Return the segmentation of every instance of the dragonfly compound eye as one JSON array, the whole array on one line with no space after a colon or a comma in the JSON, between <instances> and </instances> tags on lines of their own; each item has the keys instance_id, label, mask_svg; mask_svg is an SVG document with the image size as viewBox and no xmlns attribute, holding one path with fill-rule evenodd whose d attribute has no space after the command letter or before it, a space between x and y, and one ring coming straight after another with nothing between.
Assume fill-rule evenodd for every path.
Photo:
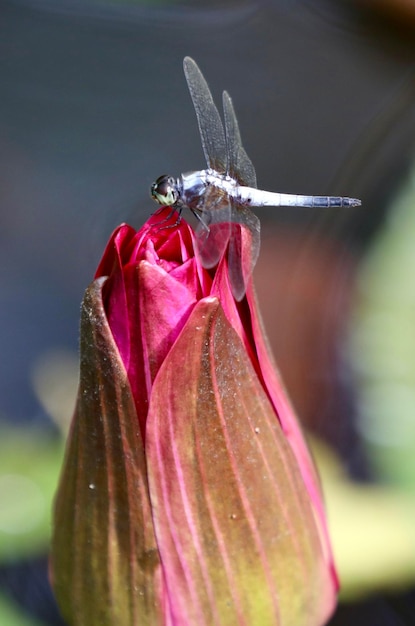
<instances>
[{"instance_id":1,"label":"dragonfly compound eye","mask_svg":"<svg viewBox=\"0 0 415 626\"><path fill-rule=\"evenodd\" d=\"M167 206L172 206L176 203L178 199L178 195L177 186L173 177L166 175L162 175L155 181L151 187L151 195L153 199L157 201L160 205Z\"/></svg>"}]
</instances>

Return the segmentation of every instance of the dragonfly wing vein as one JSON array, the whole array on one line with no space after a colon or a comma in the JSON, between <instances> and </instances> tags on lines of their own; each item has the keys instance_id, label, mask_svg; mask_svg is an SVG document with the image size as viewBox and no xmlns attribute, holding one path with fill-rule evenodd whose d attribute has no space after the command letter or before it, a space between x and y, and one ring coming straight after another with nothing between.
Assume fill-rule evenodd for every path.
<instances>
[{"instance_id":1,"label":"dragonfly wing vein","mask_svg":"<svg viewBox=\"0 0 415 626\"><path fill-rule=\"evenodd\" d=\"M225 252L229 241L231 230L231 205L228 197L212 185L206 189L203 198L203 205L199 210L199 223L196 228L196 239L198 254L203 267L210 269L216 265Z\"/></svg>"},{"instance_id":2,"label":"dragonfly wing vein","mask_svg":"<svg viewBox=\"0 0 415 626\"><path fill-rule=\"evenodd\" d=\"M220 116L206 81L194 60L186 56L183 63L185 76L196 113L203 150L208 167L215 170L220 173L225 173L227 169L227 160L225 134Z\"/></svg>"},{"instance_id":3,"label":"dragonfly wing vein","mask_svg":"<svg viewBox=\"0 0 415 626\"><path fill-rule=\"evenodd\" d=\"M225 131L228 160L228 174L239 182L239 184L256 188L257 184L255 169L242 144L238 123L231 98L225 90L223 93L223 104L225 127Z\"/></svg>"},{"instance_id":4,"label":"dragonfly wing vein","mask_svg":"<svg viewBox=\"0 0 415 626\"><path fill-rule=\"evenodd\" d=\"M256 215L249 210L243 207L239 207L233 202L231 213L232 227L232 231L230 235L228 253L228 270L229 278L233 294L236 300L240 301L245 294L245 292L258 258L260 249L260 222Z\"/></svg>"}]
</instances>

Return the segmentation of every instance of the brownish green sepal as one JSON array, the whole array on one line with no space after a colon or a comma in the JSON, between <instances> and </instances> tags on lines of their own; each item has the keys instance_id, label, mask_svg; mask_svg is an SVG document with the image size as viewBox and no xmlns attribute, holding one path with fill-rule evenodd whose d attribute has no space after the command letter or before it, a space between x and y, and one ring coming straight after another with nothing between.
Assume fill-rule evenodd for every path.
<instances>
[{"instance_id":1,"label":"brownish green sepal","mask_svg":"<svg viewBox=\"0 0 415 626\"><path fill-rule=\"evenodd\" d=\"M102 301L102 289L106 279L96 279L87 290L83 299L81 325L81 359L79 391L54 508L52 550L50 563L52 584L63 616L73 626L133 626L163 624L161 568L151 519L144 449L134 402L125 369L107 322Z\"/></svg>"}]
</instances>

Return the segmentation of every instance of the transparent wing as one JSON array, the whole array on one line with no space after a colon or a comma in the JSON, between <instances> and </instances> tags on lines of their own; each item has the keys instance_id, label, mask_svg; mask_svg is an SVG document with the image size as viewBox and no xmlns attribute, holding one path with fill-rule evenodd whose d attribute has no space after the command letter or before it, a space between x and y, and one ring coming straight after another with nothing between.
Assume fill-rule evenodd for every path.
<instances>
[{"instance_id":1,"label":"transparent wing","mask_svg":"<svg viewBox=\"0 0 415 626\"><path fill-rule=\"evenodd\" d=\"M228 268L229 278L233 294L236 300L240 301L245 295L246 289L259 255L260 243L260 221L248 208L231 201L231 231L229 240L228 259ZM257 184L255 169L251 161L243 148L238 124L232 101L226 90L223 94L223 103L228 160L228 174L242 185L256 188Z\"/></svg>"},{"instance_id":2,"label":"transparent wing","mask_svg":"<svg viewBox=\"0 0 415 626\"><path fill-rule=\"evenodd\" d=\"M185 57L183 63L184 71L190 93L196 113L204 153L208 167L213 169L220 173L226 173L227 167L226 144L225 135L222 122L218 111L213 99L207 83L195 61L189 57Z\"/></svg>"},{"instance_id":3,"label":"transparent wing","mask_svg":"<svg viewBox=\"0 0 415 626\"><path fill-rule=\"evenodd\" d=\"M212 185L206 189L201 206L195 213L199 220L196 232L197 253L203 266L208 269L215 266L228 249L228 265L229 279L234 297L238 302L243 298L259 254L260 240L260 226L258 218L247 208L232 201L226 193ZM222 174L228 174L243 185L256 188L257 184L255 170L242 145L238 123L230 96L224 91L223 100L225 130L208 86L196 63L189 56L184 61L184 72L197 117L203 150L208 166Z\"/></svg>"},{"instance_id":4,"label":"transparent wing","mask_svg":"<svg viewBox=\"0 0 415 626\"><path fill-rule=\"evenodd\" d=\"M204 202L199 215L197 215L199 222L195 230L196 238L197 250L202 266L209 269L216 265L225 252L228 244L231 232L231 206L228 196L216 188L212 186L206 189L203 198Z\"/></svg>"},{"instance_id":5,"label":"transparent wing","mask_svg":"<svg viewBox=\"0 0 415 626\"><path fill-rule=\"evenodd\" d=\"M228 259L228 270L229 278L233 294L236 300L239 301L245 296L246 289L259 255L260 245L260 223L258 218L250 210L243 207L232 206L231 211L231 231L229 240Z\"/></svg>"},{"instance_id":6,"label":"transparent wing","mask_svg":"<svg viewBox=\"0 0 415 626\"><path fill-rule=\"evenodd\" d=\"M228 173L231 177L236 179L240 184L251 187L257 187L256 173L253 165L242 145L239 127L231 98L225 90L223 93L223 103L226 141L228 161Z\"/></svg>"}]
</instances>

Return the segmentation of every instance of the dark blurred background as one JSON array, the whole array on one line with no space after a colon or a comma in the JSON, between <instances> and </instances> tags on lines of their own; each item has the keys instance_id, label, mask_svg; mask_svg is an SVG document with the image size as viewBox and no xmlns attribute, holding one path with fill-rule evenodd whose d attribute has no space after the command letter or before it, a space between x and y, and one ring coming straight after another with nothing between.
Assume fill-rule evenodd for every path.
<instances>
[{"instance_id":1,"label":"dark blurred background","mask_svg":"<svg viewBox=\"0 0 415 626\"><path fill-rule=\"evenodd\" d=\"M337 210L259 209L263 232L263 250L256 272L257 288L268 332L287 387L303 423L331 448L350 479L368 485L380 483L358 429L359 395L353 376L353 366L344 349L360 264L387 220L393 198L407 178L412 163L415 134L415 8L411 1L306 0L159 2L64 0L0 0L0 299L0 421L6 432L17 428L20 433L39 433L53 445L60 433L53 419L63 401L51 399L51 369L72 376L71 359L76 363L79 307L84 289L91 280L110 233L121 221L139 227L154 209L148 189L159 174L204 168L196 121L181 66L185 54L196 58L218 102L223 88L233 97L245 146L256 167L259 187L280 192L345 195L363 198L363 207ZM46 580L46 541L24 552L0 525L0 583L7 608L0 626L60 624ZM369 592L344 598L331 624L415 625L415 597L408 579L404 587L373 585ZM68 406L72 406L72 386L62 382L69 395ZM22 471L3 466L3 475ZM49 391L44 392L44 375L49 381Z\"/></svg>"}]
</instances>

